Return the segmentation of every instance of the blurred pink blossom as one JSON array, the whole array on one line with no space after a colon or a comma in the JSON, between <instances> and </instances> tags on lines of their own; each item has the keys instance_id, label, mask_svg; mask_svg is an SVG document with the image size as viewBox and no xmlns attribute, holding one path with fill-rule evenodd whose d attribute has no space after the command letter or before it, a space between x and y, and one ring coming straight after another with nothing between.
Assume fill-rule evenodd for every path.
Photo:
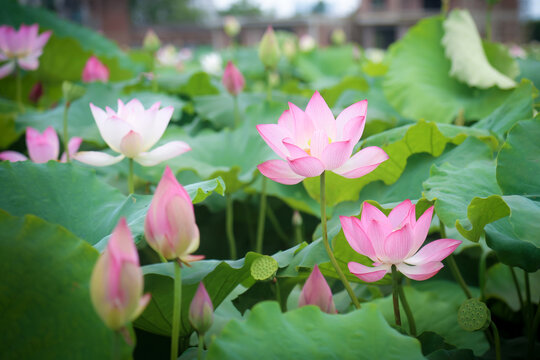
<instances>
[{"instance_id":1,"label":"blurred pink blossom","mask_svg":"<svg viewBox=\"0 0 540 360\"><path fill-rule=\"evenodd\" d=\"M82 73L82 81L87 83L90 82L100 81L103 82L108 82L109 78L109 70L96 56L91 56L86 63Z\"/></svg>"}]
</instances>

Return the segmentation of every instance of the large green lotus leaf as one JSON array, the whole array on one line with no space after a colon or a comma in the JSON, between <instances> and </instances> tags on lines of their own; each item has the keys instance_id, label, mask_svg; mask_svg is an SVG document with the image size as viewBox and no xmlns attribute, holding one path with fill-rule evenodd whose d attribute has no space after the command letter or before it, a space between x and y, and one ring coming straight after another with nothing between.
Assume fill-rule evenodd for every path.
<instances>
[{"instance_id":1,"label":"large green lotus leaf","mask_svg":"<svg viewBox=\"0 0 540 360\"><path fill-rule=\"evenodd\" d=\"M519 121L532 118L533 114L533 99L537 96L537 92L530 80L524 79L519 85L505 101L487 117L478 122L473 125L474 128L479 128L489 130L501 137L503 137L512 126Z\"/></svg>"},{"instance_id":2,"label":"large green lotus leaf","mask_svg":"<svg viewBox=\"0 0 540 360\"><path fill-rule=\"evenodd\" d=\"M511 210L500 195L492 195L485 198L478 197L474 197L467 207L467 220L461 222L458 219L455 224L456 228L462 236L470 240L475 242L479 241L484 232L484 227L488 224L510 215Z\"/></svg>"},{"instance_id":3,"label":"large green lotus leaf","mask_svg":"<svg viewBox=\"0 0 540 360\"><path fill-rule=\"evenodd\" d=\"M428 200L435 200L435 209L437 214L446 226L454 227L457 220L461 222L467 220L466 210L468 206L475 197L488 197L492 195L502 195L495 178L495 163L492 159L492 153L490 148L486 144L481 150L471 154L469 158L464 160L461 164L451 163L445 163L440 166L433 166L430 173L430 178L424 182L423 186L425 190L424 195ZM468 145L480 141L470 137L464 145Z\"/></svg>"},{"instance_id":4,"label":"large green lotus leaf","mask_svg":"<svg viewBox=\"0 0 540 360\"><path fill-rule=\"evenodd\" d=\"M494 297L502 300L515 312L519 311L521 307L516 287L512 277L511 271L509 267L501 263L497 263L488 269L486 275L486 285L485 292L487 297ZM540 270L534 273L528 274L530 283L531 297L531 301L534 303L538 303L540 296ZM521 292L521 298L526 300L526 289L524 277L524 271L520 269L514 269Z\"/></svg>"},{"instance_id":5,"label":"large green lotus leaf","mask_svg":"<svg viewBox=\"0 0 540 360\"><path fill-rule=\"evenodd\" d=\"M506 141L500 151L497 157L497 168L496 173L497 181L504 194L517 194L527 196L538 201L540 194L540 161L539 163L540 145L537 139L540 139L540 118L531 120L522 121L515 125L509 133Z\"/></svg>"},{"instance_id":6,"label":"large green lotus leaf","mask_svg":"<svg viewBox=\"0 0 540 360\"><path fill-rule=\"evenodd\" d=\"M415 119L425 118L427 120L445 123L451 123L462 109L466 119L477 119L485 117L501 104L510 92L495 87L485 90L471 88L448 75L452 64L445 56L441 40L444 34L443 29L443 18L438 16L419 21L401 40L391 46L389 55L390 65L389 70L384 79L383 88L387 99L404 117Z\"/></svg>"},{"instance_id":7,"label":"large green lotus leaf","mask_svg":"<svg viewBox=\"0 0 540 360\"><path fill-rule=\"evenodd\" d=\"M451 61L452 65L450 70L450 74L459 80L471 86L477 87L485 89L494 86L504 89L513 88L516 84L513 79L500 72L490 64L482 46L482 41L470 13L466 10L453 10L443 23L444 33L442 40L445 50L446 55Z\"/></svg>"},{"instance_id":8,"label":"large green lotus leaf","mask_svg":"<svg viewBox=\"0 0 540 360\"><path fill-rule=\"evenodd\" d=\"M334 107L337 101L345 90L356 90L360 91L367 92L370 86L364 77L360 76L345 76L341 82L329 88L324 89L320 92L329 107ZM359 101L364 99L360 99Z\"/></svg>"},{"instance_id":9,"label":"large green lotus leaf","mask_svg":"<svg viewBox=\"0 0 540 360\"><path fill-rule=\"evenodd\" d=\"M503 196L503 199L510 208L511 212L510 216L499 220L487 225L485 229L487 245L496 252L500 261L507 265L519 267L529 272L537 271L540 267L540 239L537 237L540 232L540 202L534 201L523 196L515 195Z\"/></svg>"},{"instance_id":10,"label":"large green lotus leaf","mask_svg":"<svg viewBox=\"0 0 540 360\"><path fill-rule=\"evenodd\" d=\"M432 281L416 283L414 287L404 286L404 291L415 320L418 334L428 331L432 331L443 337L446 343L453 345L459 348L470 349L474 351L475 355L480 356L488 350L489 345L483 333L481 332L467 332L460 327L457 320L457 315L458 309L461 304L466 298L463 292L457 284L453 282L441 281ZM377 304L387 321L391 324L395 323L393 310L392 297L389 296L385 298L374 300L373 303ZM401 306L401 317L403 328L408 331L408 322L403 308Z\"/></svg>"},{"instance_id":11,"label":"large green lotus leaf","mask_svg":"<svg viewBox=\"0 0 540 360\"><path fill-rule=\"evenodd\" d=\"M250 279L253 284L250 267L254 260L262 256L253 252L249 252L244 259L233 261L205 260L192 263L190 267L183 267L181 271L182 281L182 308L180 336L189 336L194 330L188 320L189 306L200 282L203 282L215 308L219 307L222 301L240 284ZM145 291L152 293L152 298L147 308L135 323L137 327L150 332L170 337L173 300L174 274L174 264L171 262L144 266L143 271L145 278ZM273 255L281 268L288 265L299 245L286 251Z\"/></svg>"},{"instance_id":12,"label":"large green lotus leaf","mask_svg":"<svg viewBox=\"0 0 540 360\"><path fill-rule=\"evenodd\" d=\"M226 129L220 132L204 132L194 137L188 137L179 129L169 129L162 139L163 142L174 140L183 140L191 146L192 150L168 161L167 165L175 172L191 170L203 179L222 177L227 187L226 192L233 193L251 183L258 174L257 165L276 156L260 136L254 127L247 122L235 130ZM156 179L161 177L164 165L144 169L146 173Z\"/></svg>"},{"instance_id":13,"label":"large green lotus leaf","mask_svg":"<svg viewBox=\"0 0 540 360\"><path fill-rule=\"evenodd\" d=\"M143 232L144 220L152 195L134 195L127 197L118 190L99 180L92 169L51 161L45 164L35 164L27 161L14 163L6 162L0 163L0 207L15 215L34 214L50 222L62 225L79 237L99 249L103 249L110 234L121 217L125 216L137 242ZM215 179L185 187L194 202L202 201L212 192L224 193L224 185L222 179Z\"/></svg>"},{"instance_id":14,"label":"large green lotus leaf","mask_svg":"<svg viewBox=\"0 0 540 360\"><path fill-rule=\"evenodd\" d=\"M365 305L362 309L343 315L332 315L324 313L314 306L307 306L282 314L276 302L264 302L255 306L245 321L232 320L213 341L207 354L207 359L225 359L252 358L255 353L258 359L356 359L423 359L419 342L413 338L405 336L390 327L373 305Z\"/></svg>"},{"instance_id":15,"label":"large green lotus leaf","mask_svg":"<svg viewBox=\"0 0 540 360\"><path fill-rule=\"evenodd\" d=\"M207 73L203 72L197 72L192 75L187 82L179 88L179 92L186 95L191 97L205 95L218 94L219 90L213 85L210 77Z\"/></svg>"},{"instance_id":16,"label":"large green lotus leaf","mask_svg":"<svg viewBox=\"0 0 540 360\"><path fill-rule=\"evenodd\" d=\"M538 90L540 87L540 61L532 58L528 58L526 59L518 59L517 61L519 65L520 71L520 77L518 78L524 79L522 78L530 79Z\"/></svg>"},{"instance_id":17,"label":"large green lotus leaf","mask_svg":"<svg viewBox=\"0 0 540 360\"><path fill-rule=\"evenodd\" d=\"M511 79L515 79L520 73L519 65L515 58L511 55L509 49L504 44L495 42L490 42L486 40L482 40L483 50L490 64L499 72Z\"/></svg>"},{"instance_id":18,"label":"large green lotus leaf","mask_svg":"<svg viewBox=\"0 0 540 360\"><path fill-rule=\"evenodd\" d=\"M97 251L62 227L48 223L32 215L16 217L0 210L0 270L3 274L0 283L3 334L0 340L3 359L27 359L39 354L40 359L105 359L111 356L113 332L107 328L95 312L90 300L89 283L93 267L98 257ZM123 344L122 351L125 357L129 355L130 349Z\"/></svg>"},{"instance_id":19,"label":"large green lotus leaf","mask_svg":"<svg viewBox=\"0 0 540 360\"><path fill-rule=\"evenodd\" d=\"M365 141L364 146L380 146L389 155L389 159L372 172L358 179L348 179L327 171L326 199L328 205L332 206L344 201L356 201L363 187L369 183L380 180L389 185L397 181L406 167L408 158L413 154L426 153L436 157L442 154L447 144L459 144L467 138L468 132L467 128L447 126L451 135L445 135L437 124L432 122L419 121L417 124L405 126L380 133ZM309 194L317 200L320 196L320 185L319 178L308 178L303 182Z\"/></svg>"}]
</instances>

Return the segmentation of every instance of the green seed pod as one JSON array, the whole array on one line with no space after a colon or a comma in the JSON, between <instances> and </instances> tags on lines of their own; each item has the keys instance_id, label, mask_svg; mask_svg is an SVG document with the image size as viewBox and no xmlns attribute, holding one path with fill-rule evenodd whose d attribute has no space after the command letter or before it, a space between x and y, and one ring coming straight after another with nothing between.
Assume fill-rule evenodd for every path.
<instances>
[{"instance_id":1,"label":"green seed pod","mask_svg":"<svg viewBox=\"0 0 540 360\"><path fill-rule=\"evenodd\" d=\"M475 298L471 298L473 299L468 299L462 303L458 311L458 322L462 329L466 330L471 332L481 330L485 330L490 324L491 320L491 316L490 311L484 302L482 302Z\"/></svg>"},{"instance_id":2,"label":"green seed pod","mask_svg":"<svg viewBox=\"0 0 540 360\"><path fill-rule=\"evenodd\" d=\"M278 262L273 258L269 256L261 256L255 260L252 264L250 269L252 277L256 280L265 280L273 278L275 274L278 269Z\"/></svg>"}]
</instances>

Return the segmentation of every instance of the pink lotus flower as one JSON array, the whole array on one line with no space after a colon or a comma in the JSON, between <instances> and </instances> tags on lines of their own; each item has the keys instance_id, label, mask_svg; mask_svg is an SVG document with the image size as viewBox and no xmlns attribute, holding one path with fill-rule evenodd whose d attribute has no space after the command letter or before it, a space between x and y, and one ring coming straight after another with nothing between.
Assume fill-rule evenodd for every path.
<instances>
[{"instance_id":1,"label":"pink lotus flower","mask_svg":"<svg viewBox=\"0 0 540 360\"><path fill-rule=\"evenodd\" d=\"M119 99L117 112L108 107L104 111L90 103L90 107L102 137L110 148L121 155L115 157L104 152L88 151L76 153L74 159L95 166L108 166L119 162L126 157L131 158L143 166L152 166L177 156L192 149L183 141L172 141L151 151L147 151L157 143L165 131L174 110L172 105L159 110L160 102L155 103L147 111L136 98L125 104Z\"/></svg>"},{"instance_id":2,"label":"pink lotus flower","mask_svg":"<svg viewBox=\"0 0 540 360\"><path fill-rule=\"evenodd\" d=\"M197 290L192 300L189 310L189 320L192 325L198 333L203 334L207 332L212 325L213 321L213 305L204 285L202 282L200 282Z\"/></svg>"},{"instance_id":3,"label":"pink lotus flower","mask_svg":"<svg viewBox=\"0 0 540 360\"><path fill-rule=\"evenodd\" d=\"M460 245L462 241L451 239L441 239L431 242L420 249L428 234L433 212L432 206L416 221L415 207L410 200L405 200L393 209L387 218L377 207L364 202L360 221L355 217L339 216L346 239L355 251L370 258L374 263L372 268L355 262L349 262L348 266L351 273L366 282L373 282L382 279L386 273L391 272L392 265L396 266L397 270L413 280L425 280L435 275L443 266L441 261L449 255Z\"/></svg>"},{"instance_id":4,"label":"pink lotus flower","mask_svg":"<svg viewBox=\"0 0 540 360\"><path fill-rule=\"evenodd\" d=\"M195 221L194 209L190 198L187 192L178 182L176 178L168 166L167 166L161 179L157 187L145 220L145 236L148 243L153 249L167 259L180 259L182 262L187 263L205 258L203 256L190 254L197 250L199 246L199 230Z\"/></svg>"},{"instance_id":5,"label":"pink lotus flower","mask_svg":"<svg viewBox=\"0 0 540 360\"><path fill-rule=\"evenodd\" d=\"M117 330L121 328L138 317L147 305L150 299L150 294L143 295L143 275L139 263L138 253L125 218L121 218L113 232L106 249L100 256L94 267L91 278L90 287L91 300L97 313L109 328Z\"/></svg>"},{"instance_id":6,"label":"pink lotus flower","mask_svg":"<svg viewBox=\"0 0 540 360\"><path fill-rule=\"evenodd\" d=\"M51 160L58 160L59 150L59 140L56 132L53 127L48 127L42 134L36 129L28 127L26 131L26 144L31 161L35 163L45 163ZM0 153L0 160L7 160L12 162L29 160L26 156L20 153L13 151L5 151ZM83 139L79 137L74 137L69 140L68 147L68 151L71 158L77 151ZM66 155L64 152L60 160L62 162L66 162Z\"/></svg>"},{"instance_id":7,"label":"pink lotus flower","mask_svg":"<svg viewBox=\"0 0 540 360\"><path fill-rule=\"evenodd\" d=\"M304 178L319 176L323 171L328 170L347 178L358 178L374 170L379 164L388 159L388 155L379 147L373 146L363 149L351 156L354 147L361 137L365 124L365 117L367 109L367 100L360 101L343 110L336 119L320 94L315 92L308 104L305 112L290 102L289 109L284 112L279 119L277 124L261 124L257 126L257 130L266 142L283 160L269 160L257 166L260 172L267 177L282 184L295 184L301 182Z\"/></svg>"},{"instance_id":8,"label":"pink lotus flower","mask_svg":"<svg viewBox=\"0 0 540 360\"><path fill-rule=\"evenodd\" d=\"M244 89L245 83L244 77L231 61L229 61L225 69L222 79L223 84L227 90L231 95L236 96Z\"/></svg>"},{"instance_id":9,"label":"pink lotus flower","mask_svg":"<svg viewBox=\"0 0 540 360\"><path fill-rule=\"evenodd\" d=\"M109 70L96 56L91 56L86 63L82 73L82 81L87 83L96 81L107 82L109 79Z\"/></svg>"},{"instance_id":10,"label":"pink lotus flower","mask_svg":"<svg viewBox=\"0 0 540 360\"><path fill-rule=\"evenodd\" d=\"M320 271L317 265L315 265L312 272L305 283L299 299L299 306L301 307L307 305L316 305L323 311L330 314L334 314L337 313L332 297L332 293L324 277Z\"/></svg>"},{"instance_id":11,"label":"pink lotus flower","mask_svg":"<svg viewBox=\"0 0 540 360\"><path fill-rule=\"evenodd\" d=\"M14 70L16 65L26 70L36 70L39 65L38 59L42 53L44 47L52 33L51 31L47 31L38 36L38 24L34 24L30 26L21 25L17 32L12 26L0 26L0 61L8 61L4 65L0 66L0 79L7 76Z\"/></svg>"}]
</instances>

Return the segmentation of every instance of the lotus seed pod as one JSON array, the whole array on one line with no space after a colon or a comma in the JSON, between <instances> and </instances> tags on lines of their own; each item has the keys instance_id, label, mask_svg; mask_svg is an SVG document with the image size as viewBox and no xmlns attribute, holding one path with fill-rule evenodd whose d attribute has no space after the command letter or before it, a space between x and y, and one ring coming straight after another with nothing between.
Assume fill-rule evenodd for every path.
<instances>
[{"instance_id":1,"label":"lotus seed pod","mask_svg":"<svg viewBox=\"0 0 540 360\"><path fill-rule=\"evenodd\" d=\"M471 332L480 330L484 330L490 325L491 319L490 311L484 302L482 302L475 298L471 298L473 299L468 299L462 303L458 311L458 322L462 329L466 330Z\"/></svg>"},{"instance_id":2,"label":"lotus seed pod","mask_svg":"<svg viewBox=\"0 0 540 360\"><path fill-rule=\"evenodd\" d=\"M278 269L278 262L274 258L265 255L258 258L253 262L250 269L252 277L256 280L266 280L274 277L275 274Z\"/></svg>"}]
</instances>

